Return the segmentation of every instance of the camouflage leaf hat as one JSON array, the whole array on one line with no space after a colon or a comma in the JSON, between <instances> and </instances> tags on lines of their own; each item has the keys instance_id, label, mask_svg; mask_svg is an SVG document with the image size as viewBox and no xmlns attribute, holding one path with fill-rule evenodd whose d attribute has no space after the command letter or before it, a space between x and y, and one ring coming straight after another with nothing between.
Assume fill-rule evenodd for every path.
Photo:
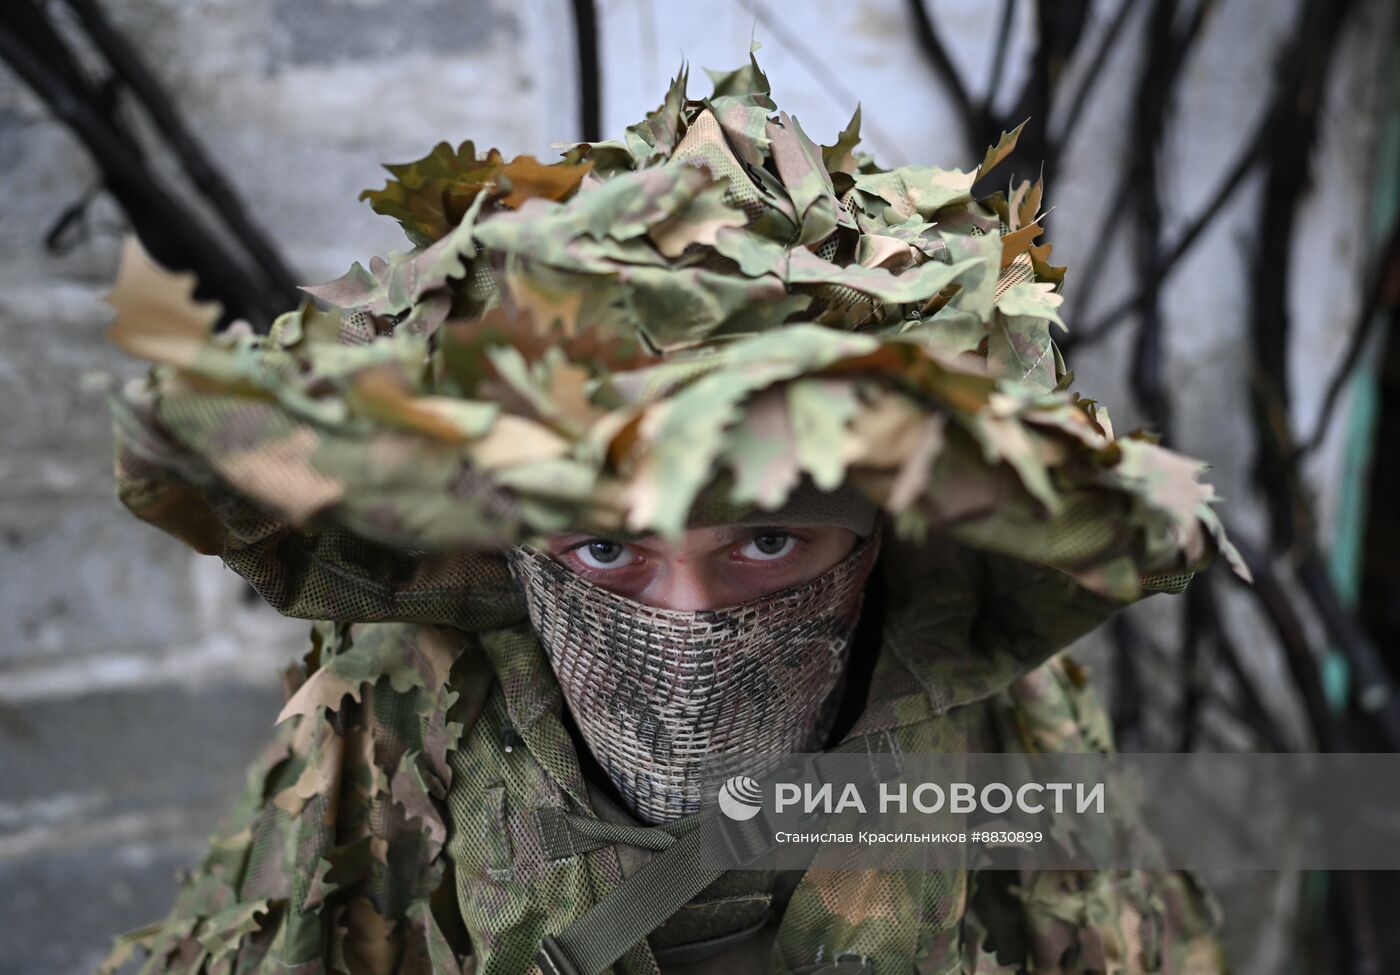
<instances>
[{"instance_id":1,"label":"camouflage leaf hat","mask_svg":"<svg viewBox=\"0 0 1400 975\"><path fill-rule=\"evenodd\" d=\"M241 502L310 539L331 531L411 557L492 548L566 529L611 533L680 533L699 510L776 510L798 490L856 490L888 513L904 538L939 532L975 549L1051 565L1114 599L1177 588L1218 551L1245 573L1213 510L1214 490L1197 479L1206 465L1163 448L1142 432L1117 437L1102 406L1077 394L1053 339L1063 277L1042 237L1042 185L1023 182L976 200L972 188L1013 150L1019 130L1006 133L971 172L913 165L885 170L858 149L859 111L831 145L818 145L772 99L768 81L753 58L745 68L712 75L712 94L691 99L682 68L661 106L615 141L570 146L554 164L444 143L419 162L388 167L393 179L362 197L401 224L414 246L306 291L317 300L281 317L266 337L241 324L215 332L219 308L191 302L189 282L155 268L133 247L114 292L114 342L158 365L115 400L123 500L139 515L191 540L218 511L189 505L194 492L151 491L141 475L157 433L188 482Z\"/></svg>"}]
</instances>

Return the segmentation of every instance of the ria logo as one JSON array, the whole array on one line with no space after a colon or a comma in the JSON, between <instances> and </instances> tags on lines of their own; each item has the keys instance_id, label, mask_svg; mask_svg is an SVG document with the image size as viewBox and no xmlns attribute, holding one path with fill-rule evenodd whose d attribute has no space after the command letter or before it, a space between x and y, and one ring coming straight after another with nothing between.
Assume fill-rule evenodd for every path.
<instances>
[{"instance_id":1,"label":"ria logo","mask_svg":"<svg viewBox=\"0 0 1400 975\"><path fill-rule=\"evenodd\" d=\"M737 821L746 821L754 817L760 811L762 800L762 790L753 778L743 775L736 775L725 781L718 791L718 804L722 812L731 819Z\"/></svg>"}]
</instances>

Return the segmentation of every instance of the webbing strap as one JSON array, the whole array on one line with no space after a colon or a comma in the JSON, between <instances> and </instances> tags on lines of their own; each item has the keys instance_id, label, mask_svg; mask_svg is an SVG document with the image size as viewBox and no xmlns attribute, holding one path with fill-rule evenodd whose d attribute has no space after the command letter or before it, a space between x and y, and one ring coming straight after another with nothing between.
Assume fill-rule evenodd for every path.
<instances>
[{"instance_id":1,"label":"webbing strap","mask_svg":"<svg viewBox=\"0 0 1400 975\"><path fill-rule=\"evenodd\" d=\"M668 849L677 839L694 829L704 818L704 814L697 814L657 826L642 826L616 823L572 813L561 807L547 806L536 810L543 849L548 858L557 860L588 852L607 845L622 844L652 851Z\"/></svg>"},{"instance_id":2,"label":"webbing strap","mask_svg":"<svg viewBox=\"0 0 1400 975\"><path fill-rule=\"evenodd\" d=\"M536 960L546 975L598 975L722 874L725 869L712 864L727 861L738 866L756 859L770 848L772 833L755 821L740 823L713 814L642 866L560 934L544 938Z\"/></svg>"},{"instance_id":3,"label":"webbing strap","mask_svg":"<svg viewBox=\"0 0 1400 975\"><path fill-rule=\"evenodd\" d=\"M646 937L727 869L713 865L721 862L736 867L751 863L775 847L774 832L763 813L745 822L734 821L713 809L663 827L635 829L638 834L665 830L668 834L684 824L687 831L673 842L657 841L665 847L557 936L545 936L535 960L546 975L597 975ZM878 741L887 741L887 736L877 733L849 739L826 755L884 751L873 746ZM601 824L595 828L600 840L604 834L620 836L627 827L610 828L615 824ZM808 774L819 773L824 755L813 758ZM578 828L565 819L565 829ZM630 839L645 840L640 834Z\"/></svg>"}]
</instances>

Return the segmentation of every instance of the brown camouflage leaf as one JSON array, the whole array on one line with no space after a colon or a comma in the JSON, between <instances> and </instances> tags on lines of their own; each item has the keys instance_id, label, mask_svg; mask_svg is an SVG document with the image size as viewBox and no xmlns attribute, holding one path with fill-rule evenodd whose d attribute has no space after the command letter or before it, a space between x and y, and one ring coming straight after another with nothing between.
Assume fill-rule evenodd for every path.
<instances>
[{"instance_id":1,"label":"brown camouflage leaf","mask_svg":"<svg viewBox=\"0 0 1400 975\"><path fill-rule=\"evenodd\" d=\"M477 403L440 395L426 396L414 395L399 367L383 362L355 374L346 400L366 416L452 443L462 443L482 435L489 429L499 410L496 404Z\"/></svg>"},{"instance_id":2,"label":"brown camouflage leaf","mask_svg":"<svg viewBox=\"0 0 1400 975\"><path fill-rule=\"evenodd\" d=\"M345 928L343 951L348 970L356 975L393 975L402 949L402 937L396 921L381 915L367 898L361 897L350 901L343 920Z\"/></svg>"},{"instance_id":3,"label":"brown camouflage leaf","mask_svg":"<svg viewBox=\"0 0 1400 975\"><path fill-rule=\"evenodd\" d=\"M460 430L430 410L425 410L418 407L406 380L396 365L384 363L361 371L354 376L347 400L367 416L451 442L460 442L466 439Z\"/></svg>"},{"instance_id":4,"label":"brown camouflage leaf","mask_svg":"<svg viewBox=\"0 0 1400 975\"><path fill-rule=\"evenodd\" d=\"M1053 266L1048 263L1053 244L1046 244L1028 247L1028 252L1031 256L1033 268L1039 281L1047 281L1058 285L1063 283L1067 268L1063 266Z\"/></svg>"},{"instance_id":5,"label":"brown camouflage leaf","mask_svg":"<svg viewBox=\"0 0 1400 975\"><path fill-rule=\"evenodd\" d=\"M365 189L358 199L368 200L375 212L391 217L398 221L412 241L419 246L426 246L450 232L462 219L479 193L494 188L503 165L502 156L497 149L490 149L485 157L477 158L474 142L465 141L454 150L447 142L439 142L428 156L408 164L388 164L384 167L396 177L379 190Z\"/></svg>"},{"instance_id":6,"label":"brown camouflage leaf","mask_svg":"<svg viewBox=\"0 0 1400 975\"><path fill-rule=\"evenodd\" d=\"M555 201L563 201L574 193L583 179L592 168L592 163L588 161L576 164L565 162L542 164L532 155L522 155L516 157L501 169L501 174L508 181L509 193L500 201L506 206L517 209L528 199L537 197Z\"/></svg>"},{"instance_id":7,"label":"brown camouflage leaf","mask_svg":"<svg viewBox=\"0 0 1400 975\"><path fill-rule=\"evenodd\" d=\"M1038 224L1032 223L1001 236L1002 249L1000 265L1003 269L1009 266L1019 255L1028 251L1033 240L1044 231Z\"/></svg>"}]
</instances>

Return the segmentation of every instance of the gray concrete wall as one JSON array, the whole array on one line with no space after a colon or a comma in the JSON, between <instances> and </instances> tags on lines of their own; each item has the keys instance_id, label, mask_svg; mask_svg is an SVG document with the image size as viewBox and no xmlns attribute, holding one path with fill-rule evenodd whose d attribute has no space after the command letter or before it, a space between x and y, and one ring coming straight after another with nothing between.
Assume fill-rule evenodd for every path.
<instances>
[{"instance_id":1,"label":"gray concrete wall","mask_svg":"<svg viewBox=\"0 0 1400 975\"><path fill-rule=\"evenodd\" d=\"M175 870L196 860L278 710L277 670L302 648L306 627L245 600L246 588L225 568L126 516L113 499L104 388L141 370L105 344L103 295L115 269L120 213L99 203L92 239L61 259L43 253L42 233L94 180L82 148L0 69L0 465L0 975L67 975L90 970L113 933L159 916L172 897ZM113 0L105 6L147 55L189 121L306 282L337 276L351 261L405 246L396 226L354 201L359 188L381 183L377 163L415 158L444 137L545 155L549 142L577 138L573 40L564 0ZM883 163L972 164L957 140L948 102L915 46L905 6L900 0L698 3L605 0L601 4L606 132L614 134L655 104L683 53L693 65L693 92L705 89L701 67L741 63L755 27L779 100L819 142L838 130L861 98L868 141ZM1316 202L1307 210L1308 264L1297 273L1300 420L1310 424L1324 374L1345 343L1360 267L1385 4L1371 3L1349 34L1323 137ZM1181 447L1216 461L1215 479L1245 527L1259 525L1247 485L1248 439L1243 413L1245 297L1235 236L1253 219L1253 187L1169 281L1172 379L1182 386ZM1271 76L1274 40L1291 24L1292 3L1228 0L1188 72L1165 187L1172 226L1192 213L1242 142ZM1122 149L1133 55L1135 25L1048 199L1056 208L1049 233L1076 280L1123 271L1121 249L1103 269L1076 268L1102 207L1103 170ZM981 86L995 24L984 2L938 0L933 5L975 87ZM1088 394L1126 404L1124 345L1118 341L1073 363ZM1262 675L1282 667L1255 618L1243 607L1231 618ZM1328 443L1312 472L1324 515L1335 504L1339 443ZM1032 25L1021 9L1006 88L1016 87ZM1169 617L1149 604L1139 611L1148 627L1169 628ZM1127 287L1102 287L1099 301L1111 304ZM1119 427L1134 425L1131 409L1114 412Z\"/></svg>"}]
</instances>

